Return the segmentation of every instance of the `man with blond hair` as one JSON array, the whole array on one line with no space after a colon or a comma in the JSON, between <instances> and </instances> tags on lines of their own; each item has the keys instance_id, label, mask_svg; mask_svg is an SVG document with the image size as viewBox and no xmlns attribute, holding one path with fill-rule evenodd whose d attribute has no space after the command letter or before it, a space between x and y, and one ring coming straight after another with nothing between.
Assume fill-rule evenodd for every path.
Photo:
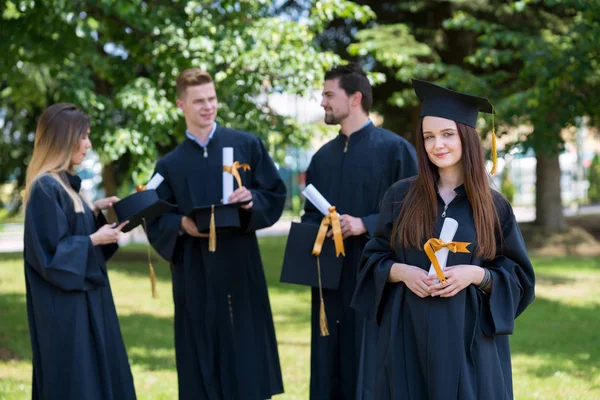
<instances>
[{"instance_id":1,"label":"man with blond hair","mask_svg":"<svg viewBox=\"0 0 600 400\"><path fill-rule=\"evenodd\" d=\"M256 135L222 127L215 122L218 106L216 89L210 73L195 68L184 70L177 79L177 105L184 113L186 124L186 139L157 163L156 172L164 179L157 189L160 198L177 205L175 209L148 224L148 236L153 246L171 265L175 314L175 344L180 400L200 399L237 399L262 400L283 392L283 387L275 334L265 278L255 231L273 224L279 219L284 205L286 190L275 166L261 140ZM224 201L244 203L239 209L240 228L218 233L216 249L209 249L209 236L199 231L195 220L189 217L191 210L200 206L219 204ZM227 199L222 199L223 147L232 147L235 161L250 167L238 169L242 183Z\"/></svg>"}]
</instances>

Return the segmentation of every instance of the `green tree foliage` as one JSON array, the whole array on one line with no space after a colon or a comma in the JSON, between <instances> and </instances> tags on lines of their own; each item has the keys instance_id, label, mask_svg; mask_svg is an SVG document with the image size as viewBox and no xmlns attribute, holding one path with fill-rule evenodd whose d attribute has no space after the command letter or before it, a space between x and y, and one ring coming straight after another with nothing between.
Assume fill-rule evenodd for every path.
<instances>
[{"instance_id":1,"label":"green tree foliage","mask_svg":"<svg viewBox=\"0 0 600 400\"><path fill-rule=\"evenodd\" d=\"M587 179L589 183L588 194L588 199L590 203L600 203L600 154L595 154L591 164L588 171Z\"/></svg>"},{"instance_id":2,"label":"green tree foliage","mask_svg":"<svg viewBox=\"0 0 600 400\"><path fill-rule=\"evenodd\" d=\"M478 75L487 86L493 89L498 115L504 128L524 124L533 127L532 132L521 141L525 148L532 147L535 151L537 160L536 177L536 223L548 230L560 230L566 226L561 208L559 154L564 148L562 130L574 126L578 116L591 116L592 124L597 123L600 103L596 94L600 88L600 68L598 57L600 50L600 22L600 1L562 0L531 0L527 1L514 1L493 7L486 12L475 13L464 11L457 12L452 19L445 22L446 29L472 32L477 35L477 48L465 61L478 71Z\"/></svg>"},{"instance_id":3,"label":"green tree foliage","mask_svg":"<svg viewBox=\"0 0 600 400\"><path fill-rule=\"evenodd\" d=\"M357 0L359 4L370 6L379 17L364 27L353 21L335 20L319 39L332 48L344 47L350 56L358 58L369 68L387 75L387 82L376 89L376 109L383 113L388 127L409 137L419 119L417 101L408 83L411 77L433 80L458 90L476 93L490 98L497 110L496 123L500 136L515 126L528 125L533 128L531 134L519 138L524 148L533 147L537 158L536 208L538 224L549 230L561 230L565 225L561 205L558 154L564 147L561 131L573 125L577 116L589 115L594 126L600 107L598 93L599 73L598 56L600 48L600 0L534 0L512 1L491 0L389 1ZM490 120L487 116L480 127L485 136L490 130Z\"/></svg>"},{"instance_id":4,"label":"green tree foliage","mask_svg":"<svg viewBox=\"0 0 600 400\"><path fill-rule=\"evenodd\" d=\"M342 59L334 53L320 50L314 40L328 22L338 17L366 21L374 16L369 9L345 0L322 0L315 3L301 22L275 15L271 0L218 0L188 1L166 0L85 0L74 2L63 0L3 0L0 4L1 27L0 54L0 116L4 123L0 128L0 183L15 179L22 185L27 161L32 149L37 118L47 105L61 101L75 102L93 117L92 140L106 167L103 174L108 192L114 192L116 182L131 186L131 176L136 183L145 182L158 156L167 151L184 136L184 122L175 105L174 80L182 69L198 66L213 73L220 100L219 123L255 133L264 139L276 157L282 156L286 144L303 145L310 136L312 130L292 119L276 114L267 101L268 95L277 92L304 94L321 85L325 70Z\"/></svg>"},{"instance_id":5,"label":"green tree foliage","mask_svg":"<svg viewBox=\"0 0 600 400\"><path fill-rule=\"evenodd\" d=\"M510 177L510 170L508 166L505 166L502 173L501 178L500 189L501 193L505 196L507 200L511 203L514 201L515 190L515 186Z\"/></svg>"}]
</instances>

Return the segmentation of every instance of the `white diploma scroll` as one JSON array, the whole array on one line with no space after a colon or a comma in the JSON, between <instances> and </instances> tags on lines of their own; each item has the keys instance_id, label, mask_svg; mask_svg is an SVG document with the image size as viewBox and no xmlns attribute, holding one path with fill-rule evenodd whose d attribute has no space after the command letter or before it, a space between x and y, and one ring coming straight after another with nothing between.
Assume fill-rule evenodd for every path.
<instances>
[{"instance_id":1,"label":"white diploma scroll","mask_svg":"<svg viewBox=\"0 0 600 400\"><path fill-rule=\"evenodd\" d=\"M222 171L222 181L223 195L222 199L224 204L228 204L228 200L233 191L234 183L234 176L229 172ZM222 150L222 156L223 166L231 167L234 161L233 148L231 147L224 147Z\"/></svg>"},{"instance_id":2,"label":"white diploma scroll","mask_svg":"<svg viewBox=\"0 0 600 400\"><path fill-rule=\"evenodd\" d=\"M449 218L445 218L440 234L440 240L447 243L452 241L458 228L458 223L455 219ZM443 272L446 266L449 253L449 249L445 248L442 248L435 253L441 269ZM429 275L436 275L435 269L431 263L429 271ZM435 283L440 283L437 279Z\"/></svg>"},{"instance_id":3,"label":"white diploma scroll","mask_svg":"<svg viewBox=\"0 0 600 400\"><path fill-rule=\"evenodd\" d=\"M313 185L309 184L302 192L305 197L324 215L329 215L329 208L332 206Z\"/></svg>"},{"instance_id":4,"label":"white diploma scroll","mask_svg":"<svg viewBox=\"0 0 600 400\"><path fill-rule=\"evenodd\" d=\"M157 188L164 180L164 179L161 174L157 173L150 179L150 180L146 185L146 190L153 190Z\"/></svg>"}]
</instances>

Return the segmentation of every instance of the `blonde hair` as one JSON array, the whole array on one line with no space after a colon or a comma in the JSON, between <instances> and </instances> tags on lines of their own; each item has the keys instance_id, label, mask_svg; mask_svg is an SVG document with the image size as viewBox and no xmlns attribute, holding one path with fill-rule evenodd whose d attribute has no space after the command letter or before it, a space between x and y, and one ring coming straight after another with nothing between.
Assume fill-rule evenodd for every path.
<instances>
[{"instance_id":1,"label":"blonde hair","mask_svg":"<svg viewBox=\"0 0 600 400\"><path fill-rule=\"evenodd\" d=\"M90 126L90 117L84 113L71 103L57 103L45 109L38 122L32 157L27 169L24 197L25 206L29 200L33 184L40 178L47 175L57 180L73 201L75 212L84 213L83 201L87 201L73 189L64 176L64 172L72 172L71 159L73 153L79 146L82 139L89 130Z\"/></svg>"},{"instance_id":2,"label":"blonde hair","mask_svg":"<svg viewBox=\"0 0 600 400\"><path fill-rule=\"evenodd\" d=\"M196 86L204 84L213 82L213 78L209 73L198 68L191 68L185 70L181 72L176 81L176 91L178 99L182 99L185 93L187 88L191 86Z\"/></svg>"}]
</instances>

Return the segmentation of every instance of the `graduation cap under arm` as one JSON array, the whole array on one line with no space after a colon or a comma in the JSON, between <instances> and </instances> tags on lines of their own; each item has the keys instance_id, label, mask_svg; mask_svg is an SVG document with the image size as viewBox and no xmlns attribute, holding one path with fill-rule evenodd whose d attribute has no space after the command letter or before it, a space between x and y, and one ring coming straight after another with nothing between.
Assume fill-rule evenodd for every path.
<instances>
[{"instance_id":1,"label":"graduation cap under arm","mask_svg":"<svg viewBox=\"0 0 600 400\"><path fill-rule=\"evenodd\" d=\"M493 166L490 174L495 174L497 165L497 159L496 140L494 124L494 117L495 111L493 106L488 99L459 92L448 89L427 81L412 79L413 87L417 96L422 103L421 117L432 116L443 118L455 121L471 127L476 128L477 117L479 112L487 113L492 115L492 156Z\"/></svg>"}]
</instances>

